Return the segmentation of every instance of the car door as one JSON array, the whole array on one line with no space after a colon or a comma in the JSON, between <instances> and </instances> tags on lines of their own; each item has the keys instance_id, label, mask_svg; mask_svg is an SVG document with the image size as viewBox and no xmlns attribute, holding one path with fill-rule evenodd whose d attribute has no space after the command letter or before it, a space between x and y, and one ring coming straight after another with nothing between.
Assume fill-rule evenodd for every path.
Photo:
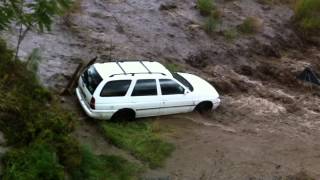
<instances>
[{"instance_id":1,"label":"car door","mask_svg":"<svg viewBox=\"0 0 320 180\"><path fill-rule=\"evenodd\" d=\"M136 113L136 117L142 117L155 116L159 115L159 111L161 104L161 99L158 90L157 85L157 81L154 79L141 79L137 80L131 94L131 101L134 108L135 106Z\"/></svg>"},{"instance_id":2,"label":"car door","mask_svg":"<svg viewBox=\"0 0 320 180\"><path fill-rule=\"evenodd\" d=\"M189 91L185 89L185 88L175 81L171 79L159 79L160 86L161 92L162 106L161 104L160 114L162 115L180 113L188 112L192 111L195 106L193 97Z\"/></svg>"},{"instance_id":3,"label":"car door","mask_svg":"<svg viewBox=\"0 0 320 180\"><path fill-rule=\"evenodd\" d=\"M128 98L127 94L132 82L131 80L113 80L106 82L103 86L102 84L101 90L97 89L98 92L96 100L96 110L100 110L102 112L111 113L123 108L127 108L131 106L131 103Z\"/></svg>"}]
</instances>

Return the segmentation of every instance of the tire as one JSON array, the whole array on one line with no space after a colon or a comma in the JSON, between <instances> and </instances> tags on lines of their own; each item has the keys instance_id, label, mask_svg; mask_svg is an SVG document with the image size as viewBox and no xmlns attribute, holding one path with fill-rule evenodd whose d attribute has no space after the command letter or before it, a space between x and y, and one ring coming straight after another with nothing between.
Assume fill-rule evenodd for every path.
<instances>
[{"instance_id":1,"label":"tire","mask_svg":"<svg viewBox=\"0 0 320 180\"><path fill-rule=\"evenodd\" d=\"M196 106L195 111L200 113L200 114L204 115L208 114L211 110L213 106L214 105L210 102L202 102L200 103Z\"/></svg>"},{"instance_id":2,"label":"tire","mask_svg":"<svg viewBox=\"0 0 320 180\"><path fill-rule=\"evenodd\" d=\"M135 112L131 109L123 109L118 111L112 116L111 121L118 121L116 122L123 121L131 121L135 120Z\"/></svg>"}]
</instances>

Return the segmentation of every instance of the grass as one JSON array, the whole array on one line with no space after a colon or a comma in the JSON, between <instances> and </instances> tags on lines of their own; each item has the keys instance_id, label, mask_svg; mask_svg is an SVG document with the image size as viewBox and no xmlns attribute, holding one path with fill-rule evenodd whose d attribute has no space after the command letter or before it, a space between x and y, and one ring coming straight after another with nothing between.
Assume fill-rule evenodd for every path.
<instances>
[{"instance_id":1,"label":"grass","mask_svg":"<svg viewBox=\"0 0 320 180\"><path fill-rule=\"evenodd\" d=\"M296 4L295 9L294 21L298 30L307 38L310 36L316 35L320 35L320 1L318 0L298 0Z\"/></svg>"},{"instance_id":2,"label":"grass","mask_svg":"<svg viewBox=\"0 0 320 180\"><path fill-rule=\"evenodd\" d=\"M83 161L81 163L80 167L71 172L71 176L73 179L80 180L125 180L138 179L137 175L141 172L142 168L136 164L128 162L128 161L120 157L116 156L98 155L94 155L89 148L85 147L82 150L83 157Z\"/></svg>"},{"instance_id":3,"label":"grass","mask_svg":"<svg viewBox=\"0 0 320 180\"><path fill-rule=\"evenodd\" d=\"M112 143L121 148L125 149L133 154L135 157L148 163L151 168L160 167L163 165L164 161L171 153L174 149L173 145L160 139L160 138L153 133L152 128L150 124L145 122L116 123L105 122L101 124L103 133Z\"/></svg>"},{"instance_id":4,"label":"grass","mask_svg":"<svg viewBox=\"0 0 320 180\"><path fill-rule=\"evenodd\" d=\"M177 65L179 64L171 63L166 63L165 66L170 72L178 72L182 70L181 66Z\"/></svg>"},{"instance_id":5,"label":"grass","mask_svg":"<svg viewBox=\"0 0 320 180\"><path fill-rule=\"evenodd\" d=\"M63 166L59 164L57 155L54 150L50 145L40 143L36 143L29 146L22 148L13 150L9 152L6 156L4 161L5 163L5 167L3 177L4 180L12 180L10 179L19 180L45 179L48 180L60 180L64 179L64 171Z\"/></svg>"},{"instance_id":6,"label":"grass","mask_svg":"<svg viewBox=\"0 0 320 180\"><path fill-rule=\"evenodd\" d=\"M203 29L204 27L204 29L207 33L212 35L216 30L217 29L219 24L220 24L220 20L214 16L212 13L210 16L206 18L204 25Z\"/></svg>"},{"instance_id":7,"label":"grass","mask_svg":"<svg viewBox=\"0 0 320 180\"><path fill-rule=\"evenodd\" d=\"M262 23L261 22L258 18L254 17L247 17L243 22L243 23L238 26L238 31L244 34L252 34L256 33L260 31L262 27Z\"/></svg>"},{"instance_id":8,"label":"grass","mask_svg":"<svg viewBox=\"0 0 320 180\"><path fill-rule=\"evenodd\" d=\"M214 4L213 0L197 0L197 7L200 12L201 15L206 16L210 15L212 10L214 10Z\"/></svg>"},{"instance_id":9,"label":"grass","mask_svg":"<svg viewBox=\"0 0 320 180\"><path fill-rule=\"evenodd\" d=\"M229 30L225 30L223 33L223 35L227 41L230 41L228 42L235 40L239 35L239 31L238 33L237 29L227 29Z\"/></svg>"}]
</instances>

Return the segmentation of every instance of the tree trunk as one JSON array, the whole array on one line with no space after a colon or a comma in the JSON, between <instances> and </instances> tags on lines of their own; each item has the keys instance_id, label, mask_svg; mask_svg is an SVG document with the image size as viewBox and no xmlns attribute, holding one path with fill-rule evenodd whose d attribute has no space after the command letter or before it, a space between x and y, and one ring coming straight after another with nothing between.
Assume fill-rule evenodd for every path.
<instances>
[{"instance_id":1,"label":"tree trunk","mask_svg":"<svg viewBox=\"0 0 320 180\"><path fill-rule=\"evenodd\" d=\"M27 27L25 28L27 29L23 30L23 25L21 22L20 25L19 33L17 46L16 48L15 59L14 59L15 61L18 60L18 55L22 41L23 41L26 35L30 29L31 28Z\"/></svg>"}]
</instances>

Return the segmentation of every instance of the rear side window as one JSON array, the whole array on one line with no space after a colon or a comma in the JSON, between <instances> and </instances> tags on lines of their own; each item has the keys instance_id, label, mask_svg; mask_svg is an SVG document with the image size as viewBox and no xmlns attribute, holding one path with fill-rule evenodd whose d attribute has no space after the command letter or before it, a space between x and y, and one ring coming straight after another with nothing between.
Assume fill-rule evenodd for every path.
<instances>
[{"instance_id":1,"label":"rear side window","mask_svg":"<svg viewBox=\"0 0 320 180\"><path fill-rule=\"evenodd\" d=\"M154 79L148 79L144 80L137 80L136 84L132 93L132 96L148 96L157 95L157 91L156 80Z\"/></svg>"},{"instance_id":2,"label":"rear side window","mask_svg":"<svg viewBox=\"0 0 320 180\"><path fill-rule=\"evenodd\" d=\"M84 72L81 77L82 77L82 79L88 90L91 94L93 94L95 90L102 80L101 76L99 74L94 67L95 66L92 66L90 67L85 71Z\"/></svg>"},{"instance_id":3,"label":"rear side window","mask_svg":"<svg viewBox=\"0 0 320 180\"><path fill-rule=\"evenodd\" d=\"M184 94L184 88L180 85L174 81L170 79L159 79L160 83L162 95L169 95L180 94Z\"/></svg>"},{"instance_id":4,"label":"rear side window","mask_svg":"<svg viewBox=\"0 0 320 180\"><path fill-rule=\"evenodd\" d=\"M118 81L113 81L107 82L105 86L103 88L100 94L101 97L112 97L121 96L125 96L130 86L131 82L131 80L116 80Z\"/></svg>"}]
</instances>

